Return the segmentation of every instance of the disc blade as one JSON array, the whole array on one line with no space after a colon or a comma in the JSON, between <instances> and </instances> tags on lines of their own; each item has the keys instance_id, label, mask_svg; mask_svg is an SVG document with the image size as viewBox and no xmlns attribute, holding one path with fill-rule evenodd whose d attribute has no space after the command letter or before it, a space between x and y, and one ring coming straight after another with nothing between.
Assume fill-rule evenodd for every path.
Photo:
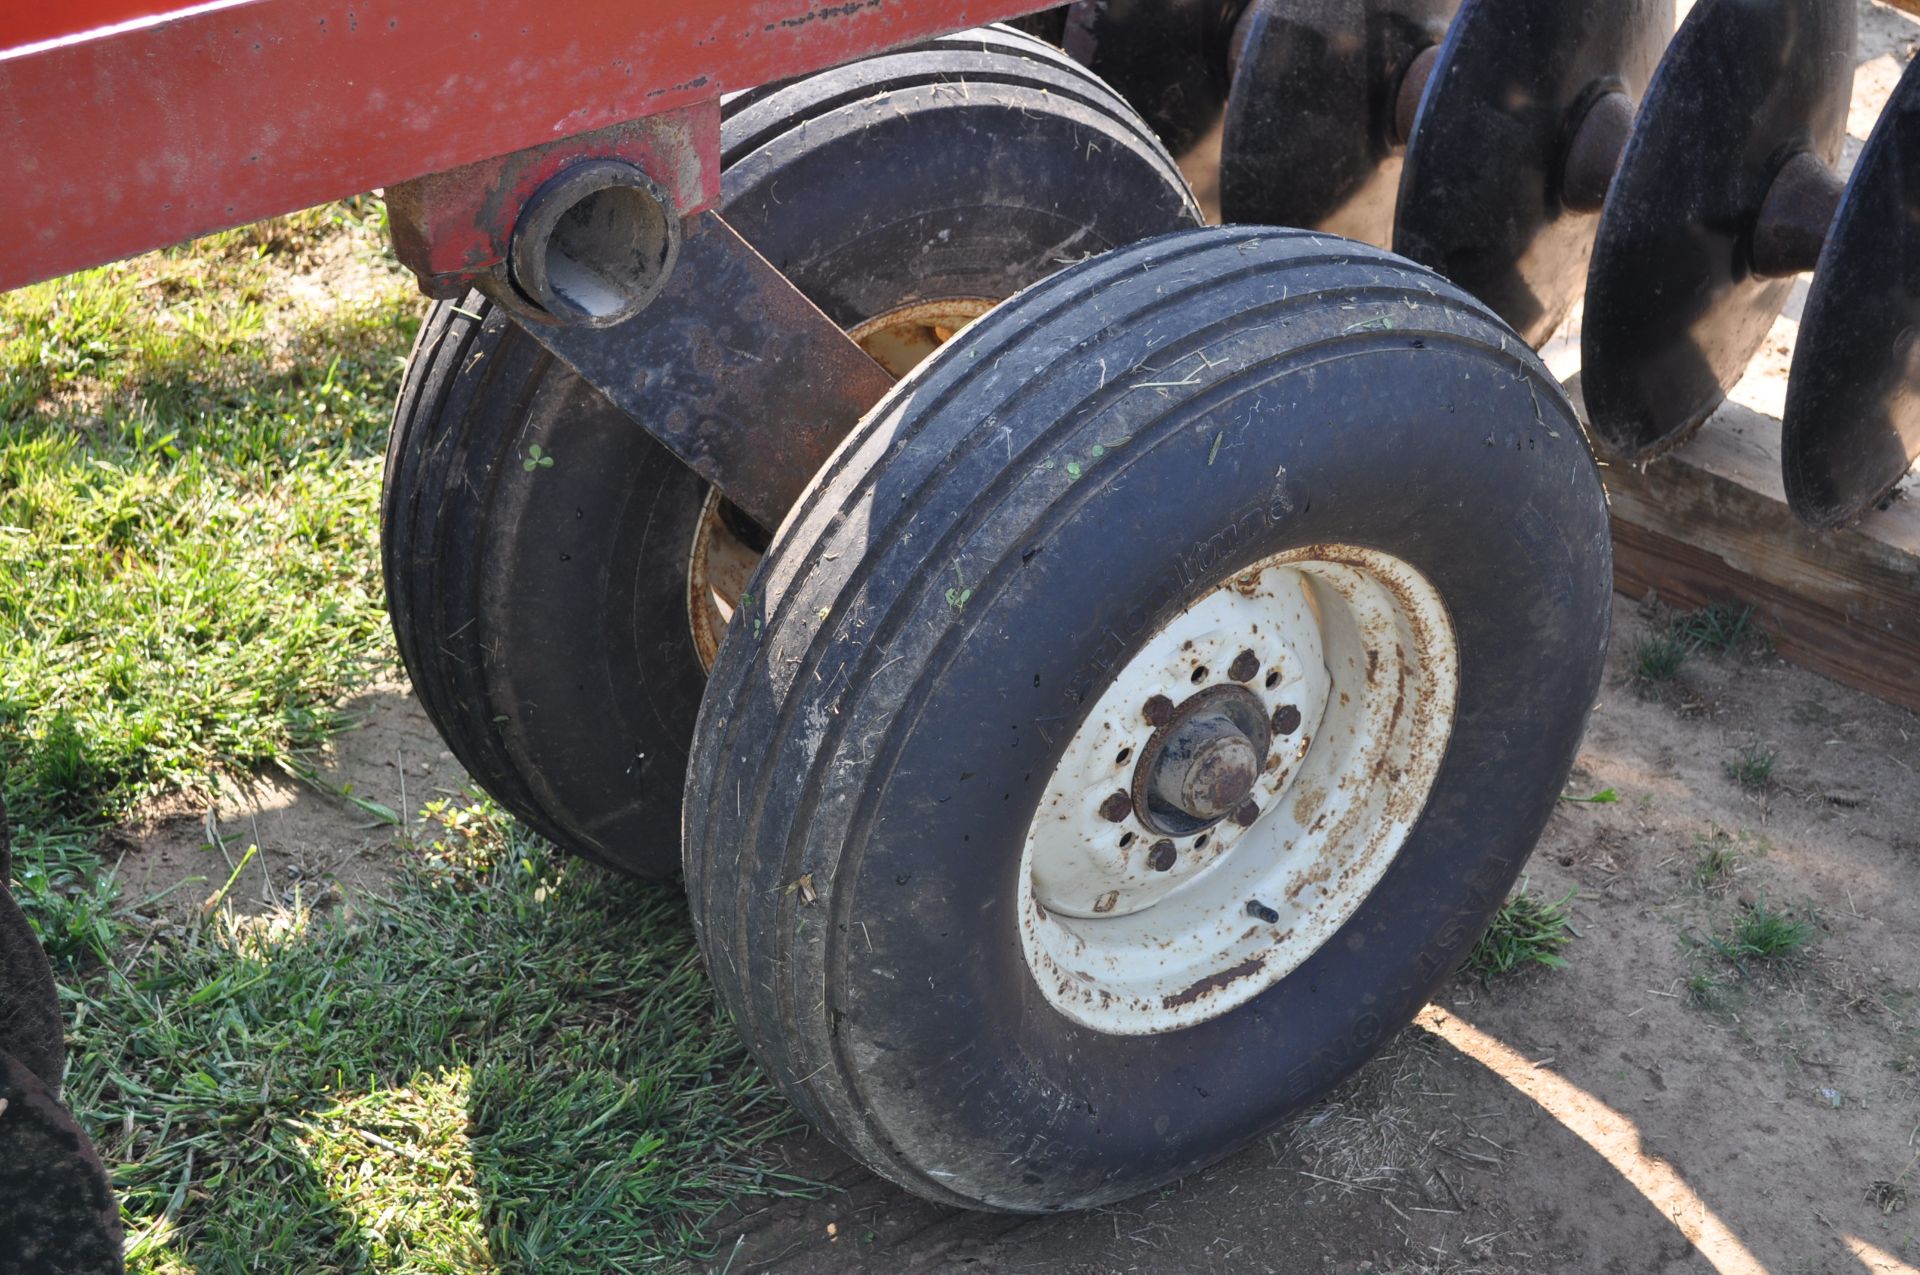
<instances>
[{"instance_id":1,"label":"disc blade","mask_svg":"<svg viewBox=\"0 0 1920 1275\"><path fill-rule=\"evenodd\" d=\"M1228 46L1247 0L1078 0L1068 8L1064 32L1066 53L1107 81L1139 113L1176 157L1192 148L1218 120L1228 92Z\"/></svg>"},{"instance_id":2,"label":"disc blade","mask_svg":"<svg viewBox=\"0 0 1920 1275\"><path fill-rule=\"evenodd\" d=\"M1241 21L1237 65L1228 96L1221 153L1221 206L1224 221L1315 228L1384 246L1390 242L1403 153L1393 126L1400 82L1417 53L1440 42L1459 0L1255 0Z\"/></svg>"},{"instance_id":3,"label":"disc blade","mask_svg":"<svg viewBox=\"0 0 1920 1275\"><path fill-rule=\"evenodd\" d=\"M1831 166L1839 154L1850 102L1856 23L1854 0L1700 0L1686 19L1654 76L1602 214L1589 272L1582 340L1582 383L1596 445L1622 459L1644 459L1679 443L1710 416L1743 373L1788 296L1792 279L1757 277L1749 261L1754 225L1776 172L1796 153L1807 152Z\"/></svg>"},{"instance_id":4,"label":"disc blade","mask_svg":"<svg viewBox=\"0 0 1920 1275\"><path fill-rule=\"evenodd\" d=\"M1537 348L1557 330L1584 285L1597 214L1570 209L1563 196L1563 170L1570 141L1590 106L1608 91L1639 101L1674 30L1674 0L1467 0L1449 31L1407 149L1395 220L1393 250L1438 270L1495 310Z\"/></svg>"},{"instance_id":5,"label":"disc blade","mask_svg":"<svg viewBox=\"0 0 1920 1275\"><path fill-rule=\"evenodd\" d=\"M1800 322L1783 418L1782 457L1786 494L1795 514L1814 526L1830 527L1857 517L1888 493L1910 470L1920 451L1920 60L1909 65L1862 152L1825 245Z\"/></svg>"}]
</instances>

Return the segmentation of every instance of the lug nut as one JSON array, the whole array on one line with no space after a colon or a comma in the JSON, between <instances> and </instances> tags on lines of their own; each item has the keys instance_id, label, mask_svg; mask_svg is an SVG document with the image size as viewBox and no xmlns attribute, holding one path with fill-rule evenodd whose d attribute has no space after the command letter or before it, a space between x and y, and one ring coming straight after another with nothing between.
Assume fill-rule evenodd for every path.
<instances>
[{"instance_id":1,"label":"lug nut","mask_svg":"<svg viewBox=\"0 0 1920 1275\"><path fill-rule=\"evenodd\" d=\"M1301 726L1302 716L1297 706L1290 704L1277 707L1272 718L1272 724L1275 734L1281 736L1290 736Z\"/></svg>"},{"instance_id":2,"label":"lug nut","mask_svg":"<svg viewBox=\"0 0 1920 1275\"><path fill-rule=\"evenodd\" d=\"M1260 663L1256 655L1250 648L1239 653L1232 662L1229 668L1229 675L1234 681L1247 682L1253 679L1259 671Z\"/></svg>"},{"instance_id":3,"label":"lug nut","mask_svg":"<svg viewBox=\"0 0 1920 1275\"><path fill-rule=\"evenodd\" d=\"M1177 849L1171 840L1162 839L1154 844L1149 851L1147 859L1149 867L1158 872L1166 872L1173 868L1177 860Z\"/></svg>"},{"instance_id":4,"label":"lug nut","mask_svg":"<svg viewBox=\"0 0 1920 1275\"><path fill-rule=\"evenodd\" d=\"M1143 707L1143 714L1147 722L1156 727L1165 725L1174 716L1175 706L1167 696L1156 694L1147 701Z\"/></svg>"},{"instance_id":5,"label":"lug nut","mask_svg":"<svg viewBox=\"0 0 1920 1275\"><path fill-rule=\"evenodd\" d=\"M1116 791L1103 801L1099 809L1100 815L1110 822L1118 823L1123 821L1133 813L1133 802L1130 794L1124 791Z\"/></svg>"},{"instance_id":6,"label":"lug nut","mask_svg":"<svg viewBox=\"0 0 1920 1275\"><path fill-rule=\"evenodd\" d=\"M1250 827L1259 817L1260 809L1256 801L1248 800L1237 809L1233 816L1234 822L1243 827Z\"/></svg>"}]
</instances>

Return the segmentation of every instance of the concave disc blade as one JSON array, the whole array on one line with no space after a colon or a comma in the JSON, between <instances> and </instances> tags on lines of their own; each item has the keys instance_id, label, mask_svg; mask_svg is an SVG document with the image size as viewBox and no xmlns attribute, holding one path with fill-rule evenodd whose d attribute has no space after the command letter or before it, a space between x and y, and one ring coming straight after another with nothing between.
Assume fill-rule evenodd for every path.
<instances>
[{"instance_id":1,"label":"concave disc blade","mask_svg":"<svg viewBox=\"0 0 1920 1275\"><path fill-rule=\"evenodd\" d=\"M1920 60L1909 65L1860 156L1825 245L1800 323L1783 419L1782 458L1785 489L1794 513L1814 526L1835 526L1865 512L1908 473L1920 451Z\"/></svg>"},{"instance_id":2,"label":"concave disc blade","mask_svg":"<svg viewBox=\"0 0 1920 1275\"><path fill-rule=\"evenodd\" d=\"M1255 0L1241 21L1237 64L1228 98L1221 152L1221 206L1224 221L1318 228L1385 247L1391 239L1402 152L1393 131L1401 77L1419 52L1440 42L1459 0Z\"/></svg>"},{"instance_id":3,"label":"concave disc blade","mask_svg":"<svg viewBox=\"0 0 1920 1275\"><path fill-rule=\"evenodd\" d=\"M1757 277L1750 262L1754 224L1775 175L1792 155L1806 151L1831 166L1839 155L1849 107L1855 43L1855 0L1700 0L1681 27L1654 76L1603 211L1589 272L1582 340L1582 384L1596 444L1619 458L1642 459L1676 445L1708 418L1742 374L1788 296L1792 279Z\"/></svg>"},{"instance_id":4,"label":"concave disc blade","mask_svg":"<svg viewBox=\"0 0 1920 1275\"><path fill-rule=\"evenodd\" d=\"M1064 31L1066 53L1108 82L1139 113L1176 157L1199 141L1218 120L1228 92L1228 59L1233 30L1248 0L1078 0L1068 8Z\"/></svg>"},{"instance_id":5,"label":"concave disc blade","mask_svg":"<svg viewBox=\"0 0 1920 1275\"><path fill-rule=\"evenodd\" d=\"M1395 221L1393 250L1438 270L1495 310L1536 347L1559 327L1584 283L1597 215L1568 209L1562 194L1564 155L1589 106L1608 91L1639 101L1674 30L1674 0L1467 0L1448 33L1408 144Z\"/></svg>"}]
</instances>

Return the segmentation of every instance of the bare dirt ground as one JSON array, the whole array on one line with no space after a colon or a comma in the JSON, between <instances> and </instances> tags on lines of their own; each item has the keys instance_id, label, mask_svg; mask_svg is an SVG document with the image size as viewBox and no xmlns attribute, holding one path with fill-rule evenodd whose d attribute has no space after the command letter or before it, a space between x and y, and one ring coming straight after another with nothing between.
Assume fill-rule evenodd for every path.
<instances>
[{"instance_id":1,"label":"bare dirt ground","mask_svg":"<svg viewBox=\"0 0 1920 1275\"><path fill-rule=\"evenodd\" d=\"M811 1135L777 1149L785 1168L835 1187L829 1196L715 1218L716 1272L1114 1275L1149 1272L1916 1272L1920 1255L1920 1097L1920 718L1781 662L1762 647L1690 655L1674 681L1651 687L1633 676L1639 641L1672 618L1656 604L1617 599L1612 659L1568 795L1617 794L1613 804L1562 803L1533 858L1528 889L1539 898L1575 895L1569 967L1483 983L1465 976L1341 1090L1225 1163L1148 1197L1092 1213L1040 1220L969 1213L929 1205L876 1178ZM309 782L269 779L223 793L212 809L227 852L213 848L203 809L179 809L131 830L122 871L133 899L182 883L148 910L161 923L183 920L224 882L248 843L264 848L231 893L243 914L302 897L346 904L388 880L411 833L340 794L406 813L465 782L405 688L383 685L347 706L358 725L340 736ZM1707 946L1755 902L1815 919L1816 936L1801 959L1739 971ZM1747 791L1725 769L1746 748L1777 756L1765 790Z\"/></svg>"},{"instance_id":2,"label":"bare dirt ground","mask_svg":"<svg viewBox=\"0 0 1920 1275\"><path fill-rule=\"evenodd\" d=\"M843 1193L716 1221L712 1234L732 1272L1012 1272L1605 1271L1909 1272L1920 1263L1920 1216L1903 1203L1920 1186L1920 719L1754 651L1690 657L1676 681L1653 695L1631 678L1635 645L1662 612L1619 599L1611 666L1569 794L1616 791L1614 805L1562 804L1532 861L1530 891L1555 899L1576 888L1570 967L1483 984L1464 977L1339 1093L1225 1163L1149 1198L1079 1216L1030 1220L962 1213L922 1203L851 1164L814 1137L784 1148L792 1168L836 1182ZM1805 958L1744 976L1700 942L1725 931L1753 901L1815 917L1818 930ZM1770 788L1752 794L1727 775L1724 763L1752 744L1778 753Z\"/></svg>"},{"instance_id":3,"label":"bare dirt ground","mask_svg":"<svg viewBox=\"0 0 1920 1275\"><path fill-rule=\"evenodd\" d=\"M123 853L119 868L126 898L156 924L186 922L233 880L225 899L242 915L255 915L299 901L310 907L351 906L354 898L378 890L392 878L425 802L461 795L468 781L404 683L373 685L341 707L348 725L300 776L267 772L224 783L208 798L173 797L152 805L116 835ZM250 863L241 864L251 846L260 848Z\"/></svg>"}]
</instances>

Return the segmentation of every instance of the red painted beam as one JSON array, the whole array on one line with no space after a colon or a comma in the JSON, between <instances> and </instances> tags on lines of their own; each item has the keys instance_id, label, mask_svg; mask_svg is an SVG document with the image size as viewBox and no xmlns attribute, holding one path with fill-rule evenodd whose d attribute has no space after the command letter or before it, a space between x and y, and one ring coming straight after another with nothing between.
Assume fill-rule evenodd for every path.
<instances>
[{"instance_id":1,"label":"red painted beam","mask_svg":"<svg viewBox=\"0 0 1920 1275\"><path fill-rule=\"evenodd\" d=\"M30 44L70 39L78 35L161 15L180 7L161 0L65 0L56 4L16 4L0 11L0 49L11 50Z\"/></svg>"},{"instance_id":2,"label":"red painted beam","mask_svg":"<svg viewBox=\"0 0 1920 1275\"><path fill-rule=\"evenodd\" d=\"M238 0L143 17L141 0L46 4L53 20L11 5L0 30L0 291L211 232L847 61L863 54L1045 7L1044 0Z\"/></svg>"}]
</instances>

